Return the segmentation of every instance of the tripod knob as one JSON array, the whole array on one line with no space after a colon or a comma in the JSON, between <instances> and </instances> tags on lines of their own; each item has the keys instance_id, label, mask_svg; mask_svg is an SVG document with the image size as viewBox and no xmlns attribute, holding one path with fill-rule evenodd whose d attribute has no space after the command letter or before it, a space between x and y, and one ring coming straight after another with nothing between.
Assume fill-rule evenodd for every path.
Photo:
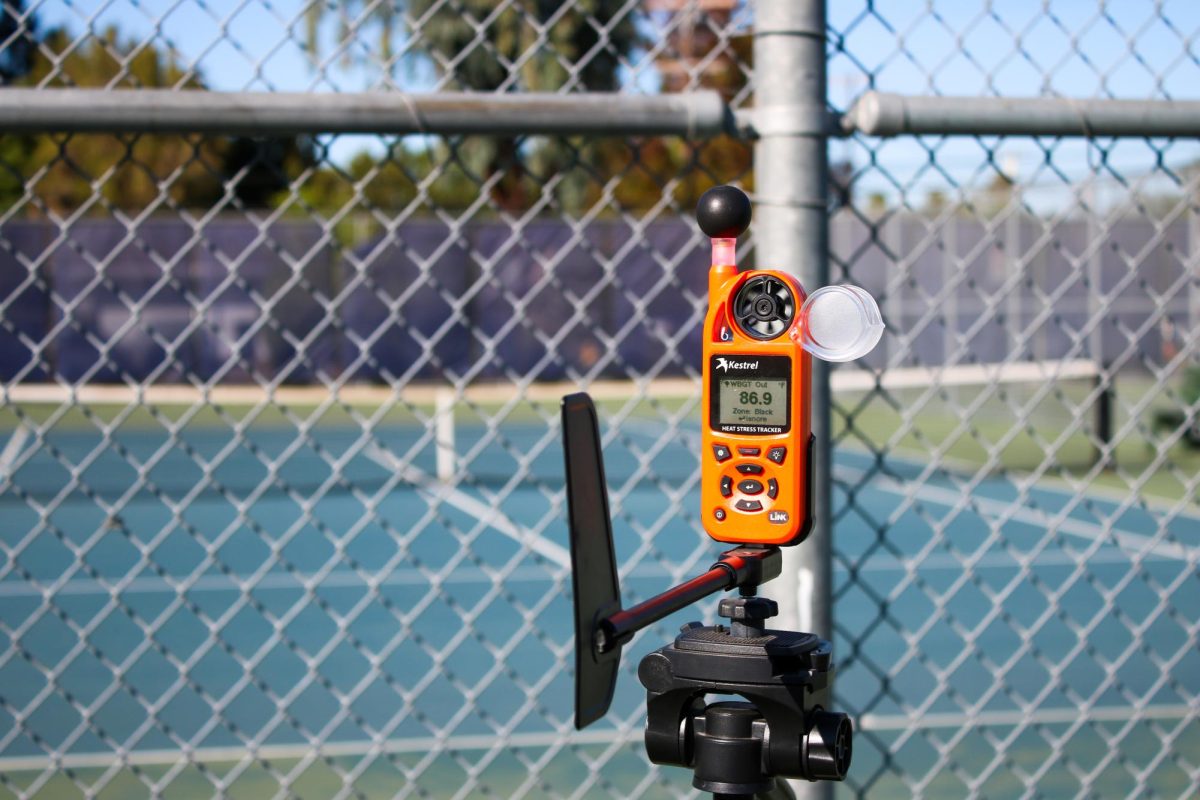
<instances>
[{"instance_id":1,"label":"tripod knob","mask_svg":"<svg viewBox=\"0 0 1200 800\"><path fill-rule=\"evenodd\" d=\"M768 619L778 614L778 606L776 602L768 598L755 596L756 597L728 597L721 600L718 607L718 615L733 620L752 620L759 621Z\"/></svg>"},{"instance_id":2,"label":"tripod knob","mask_svg":"<svg viewBox=\"0 0 1200 800\"><path fill-rule=\"evenodd\" d=\"M778 614L778 603L768 598L755 596L749 597L724 598L719 602L718 615L731 620L730 633L733 637L748 638L762 636L764 632L764 621Z\"/></svg>"},{"instance_id":3,"label":"tripod knob","mask_svg":"<svg viewBox=\"0 0 1200 800\"><path fill-rule=\"evenodd\" d=\"M733 186L721 185L710 189L703 194L699 201L696 214L698 224L704 234L712 239L735 239L746 231L751 221L752 211L749 199L745 193Z\"/></svg>"},{"instance_id":4,"label":"tripod knob","mask_svg":"<svg viewBox=\"0 0 1200 800\"><path fill-rule=\"evenodd\" d=\"M806 755L807 778L811 780L844 780L852 760L852 725L848 716L842 713L830 712L818 709L813 716L811 727L804 737L805 741L803 749Z\"/></svg>"}]
</instances>

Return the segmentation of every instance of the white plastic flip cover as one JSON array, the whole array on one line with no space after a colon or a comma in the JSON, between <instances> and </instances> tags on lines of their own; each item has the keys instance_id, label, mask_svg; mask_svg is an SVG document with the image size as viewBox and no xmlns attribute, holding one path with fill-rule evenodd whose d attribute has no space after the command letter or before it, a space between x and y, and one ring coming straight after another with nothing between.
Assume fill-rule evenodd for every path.
<instances>
[{"instance_id":1,"label":"white plastic flip cover","mask_svg":"<svg viewBox=\"0 0 1200 800\"><path fill-rule=\"evenodd\" d=\"M879 341L885 327L877 304L873 297L862 288L850 285L835 285L818 289L808 296L800 311L799 344L814 356L830 362L846 362L862 357L871 351Z\"/></svg>"}]
</instances>

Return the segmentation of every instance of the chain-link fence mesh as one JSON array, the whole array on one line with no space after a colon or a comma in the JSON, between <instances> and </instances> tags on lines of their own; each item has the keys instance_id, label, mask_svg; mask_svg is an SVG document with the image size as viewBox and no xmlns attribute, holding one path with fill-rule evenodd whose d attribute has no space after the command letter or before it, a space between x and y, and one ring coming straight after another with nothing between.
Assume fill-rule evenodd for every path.
<instances>
[{"instance_id":1,"label":"chain-link fence mesh","mask_svg":"<svg viewBox=\"0 0 1200 800\"><path fill-rule=\"evenodd\" d=\"M583 387L599 400L625 599L643 598L709 565L714 552L698 514L699 362L708 247L689 219L699 194L717 182L752 184L752 146L737 139L387 136L250 137L29 133L0 139L0 514L0 797L678 797L692 794L689 775L645 762L637 657L672 637L674 618L633 642L609 718L579 735L571 724L572 645L557 397ZM834 373L834 570L838 705L856 718L855 764L841 791L866 796L1193 796L1200 788L1197 584L1200 366L1195 147L1190 141L855 137L830 143L832 274L873 291L890 326L877 352ZM753 7L736 1L410 2L400 5L6 2L0 28L0 77L7 86L297 91L719 91L735 111L753 103ZM1187 7L920 6L855 3L829 7L830 101L842 111L866 88L921 94L1194 97L1196 12ZM743 263L777 266L747 239Z\"/></svg>"},{"instance_id":2,"label":"chain-link fence mesh","mask_svg":"<svg viewBox=\"0 0 1200 800\"><path fill-rule=\"evenodd\" d=\"M1184 442L1195 428L1197 344L1194 142L930 136L904 140L854 138L830 148L854 172L855 202L837 213L830 229L835 272L874 289L891 327L873 361L882 384L858 395L835 395L837 434L835 533L840 700L862 714L851 782L869 796L1187 796L1197 791L1196 660L1197 456ZM1174 4L983 4L946 7L829 5L831 98L844 108L864 88L913 94L1182 99L1194 97L1196 13ZM925 384L893 391L886 383L889 370L932 367ZM984 384L967 389L952 380L957 365L998 365ZM1008 383L1002 365L1039 365L1030 383ZM1097 369L1094 381L1064 380L1082 361Z\"/></svg>"}]
</instances>

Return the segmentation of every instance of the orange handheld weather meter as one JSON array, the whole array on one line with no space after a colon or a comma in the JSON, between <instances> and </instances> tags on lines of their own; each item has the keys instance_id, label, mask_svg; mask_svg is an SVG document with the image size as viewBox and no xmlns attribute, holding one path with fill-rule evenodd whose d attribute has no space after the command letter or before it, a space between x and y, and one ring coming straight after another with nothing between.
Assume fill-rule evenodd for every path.
<instances>
[{"instance_id":1,"label":"orange handheld weather meter","mask_svg":"<svg viewBox=\"0 0 1200 800\"><path fill-rule=\"evenodd\" d=\"M735 252L736 239L749 226L751 211L747 196L732 186L719 186L705 193L696 212L700 227L712 240L713 259L709 274L709 306L703 329L703 367L701 504L704 528L711 537L722 542L784 546L800 543L810 531L811 352L829 360L851 360L872 349L883 331L876 303L861 289L846 286L828 287L809 296L794 277L776 270L737 271Z\"/></svg>"}]
</instances>

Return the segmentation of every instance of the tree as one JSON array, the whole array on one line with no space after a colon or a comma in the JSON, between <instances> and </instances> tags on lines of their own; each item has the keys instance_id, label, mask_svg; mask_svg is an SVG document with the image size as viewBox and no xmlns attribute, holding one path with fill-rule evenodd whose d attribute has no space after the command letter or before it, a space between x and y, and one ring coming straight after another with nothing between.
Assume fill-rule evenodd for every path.
<instances>
[{"instance_id":1,"label":"tree","mask_svg":"<svg viewBox=\"0 0 1200 800\"><path fill-rule=\"evenodd\" d=\"M24 13L24 0L7 0L0 3L0 86L8 85L27 74L32 68L34 56L37 50L37 20L32 12Z\"/></svg>"},{"instance_id":2,"label":"tree","mask_svg":"<svg viewBox=\"0 0 1200 800\"><path fill-rule=\"evenodd\" d=\"M557 0L520 0L497 12L494 0L459 0L450 4L441 0L409 0L411 18L420 26L412 32L420 37L441 73L449 77L453 87L475 91L493 91L503 88L528 91L556 91L573 81L581 91L612 91L618 87L620 59L627 56L639 39L626 0L575 0L565 11ZM479 41L479 28L486 25L486 42Z\"/></svg>"},{"instance_id":3,"label":"tree","mask_svg":"<svg viewBox=\"0 0 1200 800\"><path fill-rule=\"evenodd\" d=\"M403 19L415 44L411 51L430 60L451 89L475 91L556 91L574 80L579 89L606 92L618 88L620 61L640 42L628 0L574 0L567 8L558 0L518 0L502 5L490 0L410 0L382 4L367 0L349 0L341 4L313 4L308 11L308 49L318 50L320 24L335 7L340 18L343 38L373 22L378 27L380 39L378 62L386 65L391 59L398 23Z\"/></svg>"},{"instance_id":4,"label":"tree","mask_svg":"<svg viewBox=\"0 0 1200 800\"><path fill-rule=\"evenodd\" d=\"M339 7L344 32L357 11L380 27L382 63L388 63L400 18L406 19L415 55L432 65L447 89L485 92L508 91L551 92L567 88L585 91L612 91L620 85L619 65L640 41L628 0L575 0L568 8L556 0L517 0L498 8L494 0L407 0L400 11L395 3L372 4L364 0L354 0ZM549 175L560 172L587 155L587 148L571 147L558 138L533 144L511 137L467 137L453 141L444 153L476 187L498 176L490 191L497 206L512 210L526 208ZM316 50L320 26L331 7L314 3L309 14L309 46ZM570 180L560 181L560 191L570 194L572 181L596 179L580 173Z\"/></svg>"},{"instance_id":5,"label":"tree","mask_svg":"<svg viewBox=\"0 0 1200 800\"><path fill-rule=\"evenodd\" d=\"M866 214L873 219L877 219L885 215L889 209L889 202L886 194L879 191L875 191L868 194L867 201Z\"/></svg>"},{"instance_id":6,"label":"tree","mask_svg":"<svg viewBox=\"0 0 1200 800\"><path fill-rule=\"evenodd\" d=\"M0 137L0 204L9 209L28 195L26 213L64 214L99 200L110 206L133 212L160 204L207 208L222 201L229 185L236 203L244 207L266 207L299 171L316 162L311 143L303 139L228 139L221 137L145 134L44 134ZM35 48L28 69L10 84L14 86L45 86L106 87L119 91L127 87L171 88L185 92L205 89L200 76L182 67L174 52L162 52L146 44L124 39L114 26L76 46L64 30L51 30Z\"/></svg>"},{"instance_id":7,"label":"tree","mask_svg":"<svg viewBox=\"0 0 1200 800\"><path fill-rule=\"evenodd\" d=\"M141 209L159 201L163 182L173 175L165 194L177 204L196 205L214 201L221 193L219 174L220 156L213 144L194 137L146 135L76 135L48 134L6 138L1 157L9 179L3 199L15 203L27 190L33 197L33 212L67 213L99 198L121 209ZM47 33L28 72L14 84L28 86L107 86L119 81L140 86L199 88L199 80L184 73L173 56L122 41L114 27L72 49L72 38L60 29Z\"/></svg>"},{"instance_id":8,"label":"tree","mask_svg":"<svg viewBox=\"0 0 1200 800\"><path fill-rule=\"evenodd\" d=\"M218 146L220 157L220 174L226 181L233 181L234 196L244 208L262 208L277 205L279 195L288 191L294 178L317 162L316 149L311 137L236 137Z\"/></svg>"},{"instance_id":9,"label":"tree","mask_svg":"<svg viewBox=\"0 0 1200 800\"><path fill-rule=\"evenodd\" d=\"M923 204L920 210L923 215L930 218L936 218L941 216L946 210L949 204L948 198L945 190L938 188L928 190Z\"/></svg>"},{"instance_id":10,"label":"tree","mask_svg":"<svg viewBox=\"0 0 1200 800\"><path fill-rule=\"evenodd\" d=\"M662 77L662 92L677 93L701 89L717 91L726 103L732 103L745 94L753 58L752 38L748 35L723 35L734 27L734 18L743 0L708 0L702 3L694 3L687 0L647 0L647 7L660 30L666 31L666 46L656 55L656 64ZM677 202L685 208L693 208L701 195L715 185L739 180L747 190L753 190L752 149L747 143L726 135L673 148L678 162L675 166L678 173L685 175L675 194Z\"/></svg>"}]
</instances>

